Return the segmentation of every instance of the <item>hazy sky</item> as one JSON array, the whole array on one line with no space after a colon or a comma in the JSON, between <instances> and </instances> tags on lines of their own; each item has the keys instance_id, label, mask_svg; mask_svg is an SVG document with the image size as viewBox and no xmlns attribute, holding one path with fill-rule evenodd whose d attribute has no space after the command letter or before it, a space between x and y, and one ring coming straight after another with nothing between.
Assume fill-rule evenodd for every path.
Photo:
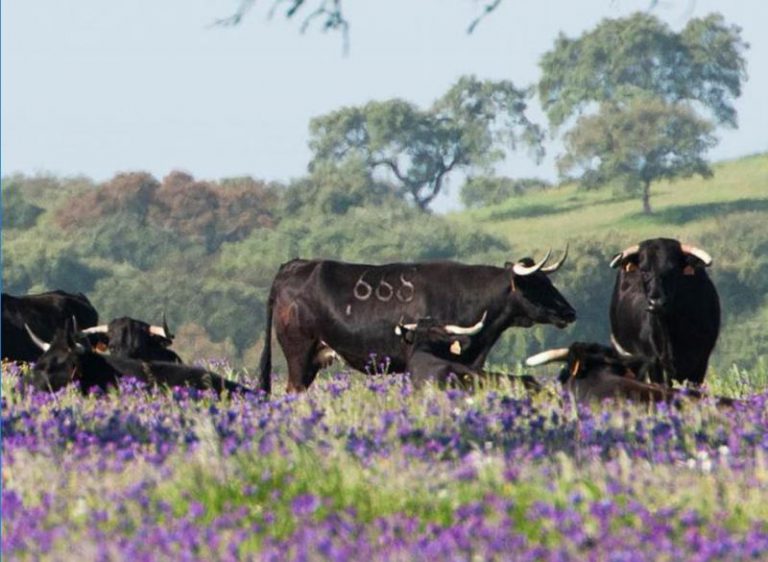
<instances>
[{"instance_id":1,"label":"hazy sky","mask_svg":"<svg viewBox=\"0 0 768 562\"><path fill-rule=\"evenodd\" d=\"M308 119L346 105L398 96L426 107L464 73L482 78L511 80L518 86L531 84L539 78L538 60L552 45L559 30L573 37L607 17L619 17L650 6L651 0L507 0L469 36L464 31L483 3L466 0L357 0L345 2L345 11L351 23L349 55L343 55L341 34L320 32L316 27L301 35L298 21L267 17L271 0L261 0L238 28L210 27L214 20L234 12L237 0L18 0L2 2L2 139L2 173L86 174L96 180L108 179L118 171L147 170L160 179L173 169L184 169L199 178L211 179L244 174L267 180L285 180L305 174L308 159ZM736 131L720 130L721 143L710 155L717 160L768 150L768 4L765 0L670 0L659 2L653 12L679 29L687 19L720 10L728 22L739 25L752 48L747 52L749 79L737 104L740 126ZM548 159L538 168L523 155L504 165L508 175L556 178L552 158L559 148L550 145ZM545 124L540 112L531 114ZM444 199L441 208L453 206Z\"/></svg>"}]
</instances>

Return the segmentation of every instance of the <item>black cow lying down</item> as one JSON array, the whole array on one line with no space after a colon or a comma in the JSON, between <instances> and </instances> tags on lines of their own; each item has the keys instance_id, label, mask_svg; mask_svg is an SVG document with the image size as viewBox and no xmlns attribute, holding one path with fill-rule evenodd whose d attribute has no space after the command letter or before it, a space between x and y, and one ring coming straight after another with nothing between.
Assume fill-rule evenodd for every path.
<instances>
[{"instance_id":1,"label":"black cow lying down","mask_svg":"<svg viewBox=\"0 0 768 562\"><path fill-rule=\"evenodd\" d=\"M147 384L155 386L186 386L202 390L214 389L218 395L225 391L232 393L252 393L252 389L228 380L217 374L200 367L164 362L151 362L119 358L94 352L83 337L81 342L69 323L65 329L57 331L50 343L42 341L27 327L30 336L44 351L35 364L30 380L31 385L39 390L46 390L54 392L71 383L77 383L83 393L87 393L90 388L97 387L103 390L116 385L121 378L131 376Z\"/></svg>"},{"instance_id":2,"label":"black cow lying down","mask_svg":"<svg viewBox=\"0 0 768 562\"><path fill-rule=\"evenodd\" d=\"M493 373L482 371L475 371L465 364L467 352L472 344L472 336L482 331L485 315L475 326L465 327L441 323L432 318L421 318L416 323L398 324L394 331L402 338L406 363L406 372L410 373L413 386L419 387L429 380L435 380L440 387L455 386L471 390L490 382L505 380L522 383L527 390L540 390L541 386L531 376L516 376L503 373Z\"/></svg>"},{"instance_id":3,"label":"black cow lying down","mask_svg":"<svg viewBox=\"0 0 768 562\"><path fill-rule=\"evenodd\" d=\"M705 398L706 394L694 389L681 390L658 384L641 382L638 378L648 367L642 359L621 357L614 349L595 343L574 342L569 348L551 349L529 357L526 361L527 366L536 366L554 362L565 363L558 378L564 389L574 395L578 401L602 400L608 398L623 398L647 403L656 402L669 402L679 405L682 399L686 398L694 400ZM716 404L720 406L731 406L737 401L722 397L715 397Z\"/></svg>"},{"instance_id":4,"label":"black cow lying down","mask_svg":"<svg viewBox=\"0 0 768 562\"><path fill-rule=\"evenodd\" d=\"M2 292L2 357L14 361L34 362L42 352L29 337L24 328L25 324L29 325L35 332L44 338L51 339L58 328L63 328L66 322L74 318L79 325L84 327L95 326L98 322L98 313L86 296L81 293L69 293L59 290L44 293L17 297Z\"/></svg>"},{"instance_id":5,"label":"black cow lying down","mask_svg":"<svg viewBox=\"0 0 768 562\"><path fill-rule=\"evenodd\" d=\"M169 331L164 314L162 326L151 325L142 321L127 317L113 319L109 324L94 326L81 331L87 336L92 348L99 350L104 349L113 357L151 361L159 361L177 363L183 363L180 357L168 347L173 343L174 335Z\"/></svg>"}]
</instances>

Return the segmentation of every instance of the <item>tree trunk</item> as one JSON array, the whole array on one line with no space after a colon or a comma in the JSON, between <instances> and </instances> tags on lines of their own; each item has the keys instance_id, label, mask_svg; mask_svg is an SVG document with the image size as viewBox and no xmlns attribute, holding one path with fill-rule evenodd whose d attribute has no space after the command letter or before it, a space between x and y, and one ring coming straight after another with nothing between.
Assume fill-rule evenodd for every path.
<instances>
[{"instance_id":1,"label":"tree trunk","mask_svg":"<svg viewBox=\"0 0 768 562\"><path fill-rule=\"evenodd\" d=\"M644 184L643 189L642 202L643 200L643 213L647 215L652 214L652 209L650 203L650 181L646 181Z\"/></svg>"}]
</instances>

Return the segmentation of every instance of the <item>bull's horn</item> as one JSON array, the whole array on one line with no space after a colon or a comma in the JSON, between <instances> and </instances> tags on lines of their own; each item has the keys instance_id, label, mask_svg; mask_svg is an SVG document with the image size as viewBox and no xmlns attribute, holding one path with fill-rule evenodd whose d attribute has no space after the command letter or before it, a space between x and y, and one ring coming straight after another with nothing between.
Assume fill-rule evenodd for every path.
<instances>
[{"instance_id":1,"label":"bull's horn","mask_svg":"<svg viewBox=\"0 0 768 562\"><path fill-rule=\"evenodd\" d=\"M613 268L617 267L623 259L624 259L639 252L640 248L637 244L627 248L618 254L614 256L610 263L610 267Z\"/></svg>"},{"instance_id":2,"label":"bull's horn","mask_svg":"<svg viewBox=\"0 0 768 562\"><path fill-rule=\"evenodd\" d=\"M457 335L474 335L481 331L484 325L487 314L485 310L479 322L472 326L468 327L464 327L456 325L446 325L443 327L446 332L450 334Z\"/></svg>"},{"instance_id":3,"label":"bull's horn","mask_svg":"<svg viewBox=\"0 0 768 562\"><path fill-rule=\"evenodd\" d=\"M166 329L165 331L164 327L150 325L149 330L151 334L159 336L163 338L170 339L167 334Z\"/></svg>"},{"instance_id":4,"label":"bull's horn","mask_svg":"<svg viewBox=\"0 0 768 562\"><path fill-rule=\"evenodd\" d=\"M713 260L711 256L706 252L701 249L691 245L686 244L682 244L681 248L684 253L692 255L696 257L702 261L705 266L710 266Z\"/></svg>"},{"instance_id":5,"label":"bull's horn","mask_svg":"<svg viewBox=\"0 0 768 562\"><path fill-rule=\"evenodd\" d=\"M412 331L416 329L416 324L403 324L403 317L401 316L399 322L395 326L395 333L399 336L403 336L403 330Z\"/></svg>"},{"instance_id":6,"label":"bull's horn","mask_svg":"<svg viewBox=\"0 0 768 562\"><path fill-rule=\"evenodd\" d=\"M545 273L553 273L557 271L564 263L568 255L568 251L569 247L567 243L563 256L555 264L549 265L541 268L541 271Z\"/></svg>"},{"instance_id":7,"label":"bull's horn","mask_svg":"<svg viewBox=\"0 0 768 562\"><path fill-rule=\"evenodd\" d=\"M632 357L633 355L621 346L618 342L613 333L610 336L610 340L612 345L614 349L620 356L627 357Z\"/></svg>"},{"instance_id":8,"label":"bull's horn","mask_svg":"<svg viewBox=\"0 0 768 562\"><path fill-rule=\"evenodd\" d=\"M41 350L46 351L50 348L50 343L45 342L36 335L26 323L24 325L26 330L28 334L32 340Z\"/></svg>"},{"instance_id":9,"label":"bull's horn","mask_svg":"<svg viewBox=\"0 0 768 562\"><path fill-rule=\"evenodd\" d=\"M174 336L170 331L167 324L166 315L165 311L163 311L162 320L162 325L163 329L167 335L166 337L173 340Z\"/></svg>"},{"instance_id":10,"label":"bull's horn","mask_svg":"<svg viewBox=\"0 0 768 562\"><path fill-rule=\"evenodd\" d=\"M85 334L108 333L108 326L106 325L99 325L82 330L82 333Z\"/></svg>"},{"instance_id":11,"label":"bull's horn","mask_svg":"<svg viewBox=\"0 0 768 562\"><path fill-rule=\"evenodd\" d=\"M540 270L544 265L549 258L551 254L551 249L549 249L546 255L541 261L537 263L532 266L525 266L518 262L513 265L513 271L516 275L521 276L525 276L530 275Z\"/></svg>"},{"instance_id":12,"label":"bull's horn","mask_svg":"<svg viewBox=\"0 0 768 562\"><path fill-rule=\"evenodd\" d=\"M565 362L569 352L569 348L558 348L541 352L529 357L525 361L526 366L537 366L556 361Z\"/></svg>"}]
</instances>

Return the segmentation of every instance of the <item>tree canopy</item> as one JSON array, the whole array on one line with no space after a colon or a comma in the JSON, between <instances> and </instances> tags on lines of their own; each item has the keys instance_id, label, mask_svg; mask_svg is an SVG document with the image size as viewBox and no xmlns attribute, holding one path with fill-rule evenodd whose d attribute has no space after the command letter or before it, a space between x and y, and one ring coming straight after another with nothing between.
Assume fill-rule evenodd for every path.
<instances>
[{"instance_id":1,"label":"tree canopy","mask_svg":"<svg viewBox=\"0 0 768 562\"><path fill-rule=\"evenodd\" d=\"M456 170L487 169L521 144L529 148L537 160L543 155L541 128L529 120L525 114L530 91L516 88L510 81L482 81L472 76L464 76L428 109L423 110L404 100L371 101L363 106L346 107L314 119L310 122L310 147L314 153L310 171L325 163L337 165L350 158L362 160L372 171L385 171L397 185L399 192L425 211L442 189L449 174Z\"/></svg>"},{"instance_id":2,"label":"tree canopy","mask_svg":"<svg viewBox=\"0 0 768 562\"><path fill-rule=\"evenodd\" d=\"M594 102L618 101L632 97L637 90L652 93L668 102L693 101L709 112L718 123L736 127L736 112L732 101L741 95L741 84L746 78L746 63L742 53L749 47L741 38L739 26L727 25L719 13L691 20L679 34L650 13L637 13L629 17L603 20L596 28L573 40L560 33L553 49L544 54L540 62L542 77L539 83L539 97L551 125L558 128L570 117L580 114Z\"/></svg>"},{"instance_id":3,"label":"tree canopy","mask_svg":"<svg viewBox=\"0 0 768 562\"><path fill-rule=\"evenodd\" d=\"M597 27L575 39L559 36L553 49L542 57L539 96L553 130L576 120L565 136L567 154L558 159L562 173L580 171L583 184L588 187L619 180L632 192L642 193L644 212L650 213L650 186L653 181L689 176L693 174L712 175L703 154L717 143L712 133L715 124L736 127L737 117L733 102L740 94L746 71L743 53L748 46L741 38L739 27L727 25L719 13L692 20L678 33L652 15L638 12L628 18L603 20Z\"/></svg>"},{"instance_id":4,"label":"tree canopy","mask_svg":"<svg viewBox=\"0 0 768 562\"><path fill-rule=\"evenodd\" d=\"M651 213L650 186L653 181L686 177L697 174L707 178L713 174L703 156L704 152L716 143L711 124L698 116L686 105L668 102L656 97L637 97L622 106L605 102L596 115L581 117L574 128L565 136L567 153L557 162L562 173L577 169L583 170L582 181L588 187L600 185L612 180L622 181L628 191L642 194L643 212Z\"/></svg>"}]
</instances>

